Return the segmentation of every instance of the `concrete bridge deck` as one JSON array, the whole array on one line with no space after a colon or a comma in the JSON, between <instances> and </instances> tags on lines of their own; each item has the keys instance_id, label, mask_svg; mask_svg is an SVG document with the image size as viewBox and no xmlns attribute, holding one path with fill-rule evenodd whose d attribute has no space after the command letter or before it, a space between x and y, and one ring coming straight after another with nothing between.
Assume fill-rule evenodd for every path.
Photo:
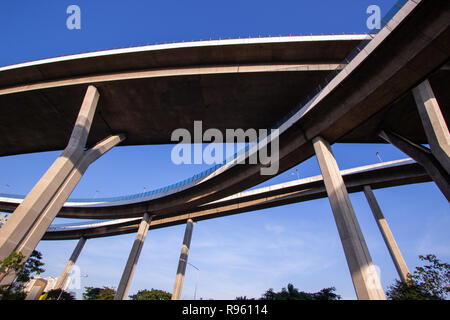
<instances>
[{"instance_id":1,"label":"concrete bridge deck","mask_svg":"<svg viewBox=\"0 0 450 320\"><path fill-rule=\"evenodd\" d=\"M155 217L150 224L150 229L154 229L183 224L189 219L197 221L263 209L322 198L327 196L322 176L320 175L247 191L210 203L200 206L194 210L184 211L171 217ZM398 160L365 166L341 171L347 188L351 192L361 192L366 185L370 185L372 189L383 188L432 181L424 169L414 161L410 159ZM129 218L109 221L100 220L66 225L52 225L44 236L43 240L67 240L83 238L96 238L136 232L142 218Z\"/></svg>"},{"instance_id":2,"label":"concrete bridge deck","mask_svg":"<svg viewBox=\"0 0 450 320\"><path fill-rule=\"evenodd\" d=\"M238 55L242 60L232 62L235 56L217 57L206 49L207 57L195 57L210 64L210 58L217 59L220 65L212 64L190 65L191 61L180 59L181 67L169 59L158 61L158 55L146 56L150 69L134 69L133 65L114 65L114 58L126 53L135 54L140 49L118 52L110 58L109 52L87 54L74 60L68 57L0 69L0 101L4 115L0 122L0 149L3 155L59 149L65 148L68 135L63 139L61 134L77 120L66 149L19 206L2 231L1 257L5 257L14 250L29 255L59 212L59 217L96 218L125 218L142 217L136 239L119 286L117 299L122 299L133 273L133 269L152 219L168 224L188 219L179 268L183 268L195 216L199 219L235 213L328 195L358 299L386 299L378 278L347 192L363 187L373 213L400 274L405 278L408 272L371 189L372 184L409 183L415 179L426 181L431 177L450 202L449 132L445 124L449 117L448 66L450 51L450 3L446 1L400 0L384 28L369 41L363 41L343 62L292 60L281 52L265 55L262 62L244 54L258 40L249 40ZM181 185L171 186L151 197L91 205L62 206L89 165L118 143L135 144L167 143L172 129L182 127L192 130L194 120L203 120L208 128L279 128L279 134L272 134L250 151ZM384 182L376 176L351 183L343 178L330 146L337 142L376 142L387 141L415 159L422 167L416 165L414 176L390 176ZM261 174L264 164L240 165L237 161L259 152L263 146L279 143L280 148L275 165L279 166L278 175L316 154L326 187L313 186L319 179L310 179L310 189L286 191L297 186L246 192L242 197L233 195L272 178ZM313 81L325 78L319 73L325 70L330 73L314 91L304 90ZM94 62L92 74L88 69L79 68L80 61ZM10 283L13 279L9 276L2 279L2 283ZM273 54L280 61L266 60ZM77 113L84 91L85 95L77 118ZM312 70L313 77L301 78ZM61 76L64 65L70 71ZM419 144L430 143L429 149ZM82 236L79 248L86 240Z\"/></svg>"},{"instance_id":3,"label":"concrete bridge deck","mask_svg":"<svg viewBox=\"0 0 450 320\"><path fill-rule=\"evenodd\" d=\"M450 4L444 1L434 2L423 1L416 5L411 2L403 8L397 19L390 22L349 64L310 101L288 119L284 120L280 127L280 172L287 170L314 155L311 139L320 135L332 143L346 140L348 136L355 142L380 141L378 134L380 130L390 130L406 136L417 143L425 143L426 139L414 104L407 103L412 99L410 90L426 78L430 78L439 100L444 106L449 104L449 96L446 85L449 73L446 67L450 53ZM149 211L157 215L171 215L245 190L270 178L260 174L261 165L235 165L231 163L203 178L185 186L164 192L157 197L136 203L131 202L110 204L118 209L112 216L110 208L102 207L94 208L64 207L59 214L60 217L99 218L116 218L141 217L143 213ZM60 88L44 89L28 88L19 84L19 88L7 88L0 92L0 99L15 99L24 95L31 95L48 90L55 90L56 94L74 87L69 85ZM448 120L448 108L443 108L444 117ZM277 109L280 104L271 102L272 108ZM265 119L274 119L274 114L264 116ZM95 132L95 120L92 126ZM178 126L183 122L174 122ZM153 127L146 125L149 130ZM433 19L426 19L432 15Z\"/></svg>"},{"instance_id":4,"label":"concrete bridge deck","mask_svg":"<svg viewBox=\"0 0 450 320\"><path fill-rule=\"evenodd\" d=\"M88 148L111 133L125 133L128 137L121 145L140 145L173 143L170 139L172 132L178 128L192 129L194 120L202 120L204 129L215 128L223 131L228 128L269 128L279 119L289 112L301 99L315 88L331 71L341 67L340 63L361 40L368 39L368 35L333 35L224 40L158 45L90 53L44 60L0 68L0 103L4 115L0 119L0 156L63 149L66 145L83 96L88 84L96 85L101 97L87 143Z\"/></svg>"}]
</instances>

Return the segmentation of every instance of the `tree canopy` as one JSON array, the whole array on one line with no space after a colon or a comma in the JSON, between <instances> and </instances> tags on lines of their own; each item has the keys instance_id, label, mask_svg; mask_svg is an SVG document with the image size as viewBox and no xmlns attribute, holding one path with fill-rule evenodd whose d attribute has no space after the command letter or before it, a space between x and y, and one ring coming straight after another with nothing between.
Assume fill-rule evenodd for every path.
<instances>
[{"instance_id":1,"label":"tree canopy","mask_svg":"<svg viewBox=\"0 0 450 320\"><path fill-rule=\"evenodd\" d=\"M137 294L128 296L133 300L170 300L172 295L169 293L161 290L153 289L153 288L150 290L146 290L148 289L138 291Z\"/></svg>"},{"instance_id":2,"label":"tree canopy","mask_svg":"<svg viewBox=\"0 0 450 320\"><path fill-rule=\"evenodd\" d=\"M407 282L404 282L397 280L394 284L390 286L386 294L388 299L395 300L443 300L450 294L450 264L442 262L433 254L429 254L425 256L420 255L419 259L429 264L422 266L416 267L414 273L409 275Z\"/></svg>"},{"instance_id":3,"label":"tree canopy","mask_svg":"<svg viewBox=\"0 0 450 320\"><path fill-rule=\"evenodd\" d=\"M260 299L261 300L340 300L341 298L340 296L334 293L336 289L333 287L323 289L318 292L314 293L309 293L301 291L294 287L294 285L289 283L286 287L282 288L280 292L276 292L271 288L264 293ZM236 300L254 300L245 296L243 297L237 297Z\"/></svg>"},{"instance_id":4,"label":"tree canopy","mask_svg":"<svg viewBox=\"0 0 450 320\"><path fill-rule=\"evenodd\" d=\"M54 289L47 292L46 299L44 300L75 300L75 298L73 294L60 289Z\"/></svg>"},{"instance_id":5,"label":"tree canopy","mask_svg":"<svg viewBox=\"0 0 450 320\"><path fill-rule=\"evenodd\" d=\"M13 252L6 258L0 262L0 270L7 275L11 273L16 274L15 281L10 285L0 287L0 298L3 300L24 300L27 294L23 291L24 285L32 279L34 275L38 275L45 271L42 267L44 264L41 260L43 255L38 251L34 250L28 259L24 262L24 257L22 253L18 252Z\"/></svg>"},{"instance_id":6,"label":"tree canopy","mask_svg":"<svg viewBox=\"0 0 450 320\"><path fill-rule=\"evenodd\" d=\"M103 288L95 287L85 287L85 291L83 294L83 299L86 300L113 300L116 293L116 290L112 288L105 286Z\"/></svg>"}]
</instances>

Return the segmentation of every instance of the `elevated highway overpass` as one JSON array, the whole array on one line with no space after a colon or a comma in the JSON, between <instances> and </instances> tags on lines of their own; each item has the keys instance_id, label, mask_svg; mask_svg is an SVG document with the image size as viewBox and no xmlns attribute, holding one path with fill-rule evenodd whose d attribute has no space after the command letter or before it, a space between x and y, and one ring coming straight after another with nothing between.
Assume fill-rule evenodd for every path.
<instances>
[{"instance_id":1,"label":"elevated highway overpass","mask_svg":"<svg viewBox=\"0 0 450 320\"><path fill-rule=\"evenodd\" d=\"M242 192L201 206L193 210L182 212L172 217L154 217L149 225L149 230L162 228L186 223L188 219L198 221L258 210L327 197L326 191L322 176L316 176L308 178L301 179ZM365 186L369 186L373 189L383 188L432 181L421 165L410 159L398 160L355 168L341 171L348 191L353 192L362 192ZM104 237L137 232L141 218L126 218L113 220L101 220L63 225L51 225L42 240L71 240L83 238L93 238ZM8 199L13 207L17 205L17 199ZM77 205L68 203L67 205Z\"/></svg>"},{"instance_id":2,"label":"elevated highway overpass","mask_svg":"<svg viewBox=\"0 0 450 320\"><path fill-rule=\"evenodd\" d=\"M236 159L192 179L144 197L137 202L130 199L105 204L67 207L62 207L89 164L118 143L134 145L138 144L169 143L171 129L182 127L192 130L193 120L202 120L208 128L279 128L279 135L274 134L248 153L238 156L245 158L266 144L279 143L279 174L313 156L317 156L358 297L364 299L380 299L384 297L379 283L371 288L367 281L372 278L373 266L330 145L337 142L363 143L388 141L415 159L450 201L449 136L445 124L449 118L448 104L448 61L450 49L450 4L446 1L403 1L385 27L369 41L366 36L316 38L312 37L237 40L225 42L207 42L87 54L80 56L59 58L0 69L0 105L4 106L6 116L0 119L0 155L9 155L66 148L62 155L20 205L0 233L0 258L15 250L29 254L43 236L54 217L113 218L145 217L150 213L153 218L171 217L243 191L272 177L259 174L263 165L237 164ZM346 54L355 48L342 62L338 57ZM364 40L357 48L351 41ZM429 143L430 150L420 145ZM118 209L112 216L111 207ZM314 46L322 47L314 53Z\"/></svg>"},{"instance_id":3,"label":"elevated highway overpass","mask_svg":"<svg viewBox=\"0 0 450 320\"><path fill-rule=\"evenodd\" d=\"M191 44L157 46L153 48L130 49L54 59L0 69L1 79L15 85L0 90L0 103L16 111L1 119L0 149L9 154L60 149L66 145L70 131L69 123L73 123L86 85L77 83L76 77L83 77L83 81L98 87L100 95L98 110L88 137L87 147L111 134L126 133L126 139L120 144L170 143L170 132L176 128L191 128L194 120L203 120L206 128L269 128L275 125L274 120L297 111L280 126L280 173L315 155L311 142L314 136L323 136L328 142L383 142L378 133L381 129L397 133L417 143L427 143L411 90L424 79L429 78L437 98L444 105L448 105L450 98L446 88L449 72L447 66L449 48L448 11L444 2L432 5L420 1L421 10L411 10L407 17L398 22L392 21L390 27L384 29L347 64L340 60L353 49L358 41L367 39L367 36L348 36L304 37L264 39L227 40ZM271 177L260 175L260 165L235 165L231 164L186 184L148 197L148 201L130 204L126 201L110 204L123 206L114 218L140 217L147 210L157 215L171 215L188 206L195 207L247 189ZM276 64L275 72L221 73L209 75L208 84L191 86L180 92L177 86L152 85L154 81L178 81L185 84L193 78L183 73L179 79L175 75L155 77L144 75L144 79L122 79L117 74L107 75L108 81L96 81L94 77L105 74L106 70L125 73L124 68L135 70L141 61L143 68L151 68L159 60L163 66L180 68L201 63L218 66L233 63L244 64ZM177 97L187 98L188 93L202 96L207 92L218 90L214 105L216 109L205 112L207 104L189 99L189 106L202 110L180 109L161 98L161 86L174 88ZM337 65L345 66L333 80L325 85L320 93L300 108L293 108ZM299 66L312 61L316 64L333 63L324 71L305 72ZM95 208L89 213L84 213L84 218L112 218L103 213L101 208ZM247 92L234 97L241 105L233 112L235 104L226 99L240 88ZM213 78L224 79L238 77L240 81L226 80L229 86L214 84ZM297 62L296 68L279 69L280 64ZM110 100L108 90L128 98ZM265 78L265 86L256 85L253 75ZM290 78L290 84L278 81L277 74ZM74 217L62 208L59 217ZM159 94L150 99L146 94L158 89ZM28 122L17 132L17 126L23 118ZM142 119L145 133L136 131ZM442 112L447 121L450 115L445 107ZM52 105L64 110L66 114L53 110ZM67 81L61 88L53 81ZM171 118L166 112L172 112L179 118ZM51 139L60 139L52 145L47 145ZM146 106L153 111L148 113L140 107ZM426 19L427 15L434 15L435 19ZM116 86L132 86L128 90ZM117 118L108 122L108 116ZM57 88L39 89L40 86ZM260 91L251 93L252 88ZM79 92L72 95L71 90Z\"/></svg>"}]
</instances>

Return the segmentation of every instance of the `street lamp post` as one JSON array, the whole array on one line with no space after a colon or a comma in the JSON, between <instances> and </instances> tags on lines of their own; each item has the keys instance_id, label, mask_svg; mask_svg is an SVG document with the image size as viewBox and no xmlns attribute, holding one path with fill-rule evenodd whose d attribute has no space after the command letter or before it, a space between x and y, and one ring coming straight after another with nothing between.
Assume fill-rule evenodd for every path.
<instances>
[{"instance_id":1,"label":"street lamp post","mask_svg":"<svg viewBox=\"0 0 450 320\"><path fill-rule=\"evenodd\" d=\"M192 264L186 261L186 259L181 258L179 259L183 261L187 264L191 266L197 270L197 274L195 286L194 293L194 300L196 300L197 287L199 278L199 275L200 269Z\"/></svg>"},{"instance_id":2,"label":"street lamp post","mask_svg":"<svg viewBox=\"0 0 450 320\"><path fill-rule=\"evenodd\" d=\"M296 174L298 181L300 178L299 177L299 173L298 169L295 169ZM294 175L294 173L290 173L293 175Z\"/></svg>"},{"instance_id":3,"label":"street lamp post","mask_svg":"<svg viewBox=\"0 0 450 320\"><path fill-rule=\"evenodd\" d=\"M62 286L64 287L59 290L61 290L60 294L57 299L58 300L60 300L60 298L63 292L66 290L70 280L70 277L66 282L64 286ZM83 274L85 275L80 275L80 277L87 278L88 276L88 274Z\"/></svg>"},{"instance_id":4,"label":"street lamp post","mask_svg":"<svg viewBox=\"0 0 450 320\"><path fill-rule=\"evenodd\" d=\"M186 263L191 266L197 270L197 274L195 286L194 293L194 300L196 300L197 287L199 278L199 275L200 269L195 266L192 264L188 262Z\"/></svg>"},{"instance_id":5,"label":"street lamp post","mask_svg":"<svg viewBox=\"0 0 450 320\"><path fill-rule=\"evenodd\" d=\"M377 156L381 164L382 161L383 162L381 157L379 153L380 152L376 152L376 156Z\"/></svg>"}]
</instances>

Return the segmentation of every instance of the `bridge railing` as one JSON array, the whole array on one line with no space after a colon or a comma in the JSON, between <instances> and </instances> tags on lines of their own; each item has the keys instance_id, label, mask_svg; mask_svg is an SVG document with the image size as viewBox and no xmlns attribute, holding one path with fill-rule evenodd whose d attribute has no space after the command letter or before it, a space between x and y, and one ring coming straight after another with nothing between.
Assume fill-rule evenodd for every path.
<instances>
[{"instance_id":1,"label":"bridge railing","mask_svg":"<svg viewBox=\"0 0 450 320\"><path fill-rule=\"evenodd\" d=\"M328 76L308 95L298 104L292 109L282 118L274 124L273 128L278 128L290 118L295 114L315 97L341 72L343 68L353 60L368 44L376 35L379 31L383 29L389 22L400 10L409 0L398 0L390 10L386 14L381 20L380 29L373 29L372 32L368 33L369 39L362 40L360 44L356 48L351 51L341 63L338 68L330 72Z\"/></svg>"}]
</instances>

